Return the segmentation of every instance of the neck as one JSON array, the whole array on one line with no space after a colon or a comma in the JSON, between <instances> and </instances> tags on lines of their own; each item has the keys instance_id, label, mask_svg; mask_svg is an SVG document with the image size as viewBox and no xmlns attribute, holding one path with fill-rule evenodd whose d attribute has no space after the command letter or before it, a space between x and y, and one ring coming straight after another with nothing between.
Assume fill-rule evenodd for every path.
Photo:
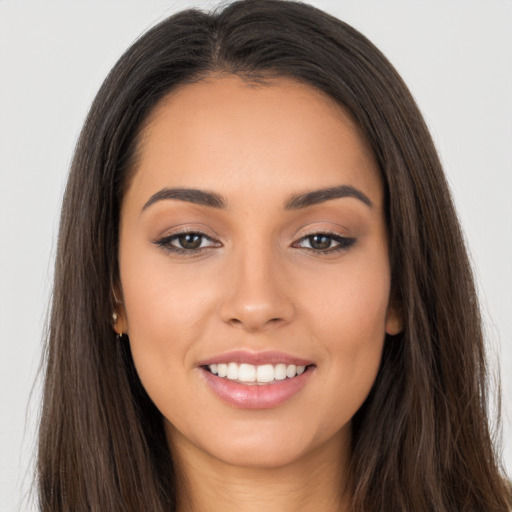
<instances>
[{"instance_id":1,"label":"neck","mask_svg":"<svg viewBox=\"0 0 512 512\"><path fill-rule=\"evenodd\" d=\"M259 512L263 510L270 512L349 512L349 496L344 490L346 486L348 447L347 439L333 439L294 462L278 467L241 467L228 464L203 452L181 438L179 443L172 443L173 458L179 478L178 485L178 512L203 512L215 510L226 512ZM172 438L180 435L174 431Z\"/></svg>"}]
</instances>

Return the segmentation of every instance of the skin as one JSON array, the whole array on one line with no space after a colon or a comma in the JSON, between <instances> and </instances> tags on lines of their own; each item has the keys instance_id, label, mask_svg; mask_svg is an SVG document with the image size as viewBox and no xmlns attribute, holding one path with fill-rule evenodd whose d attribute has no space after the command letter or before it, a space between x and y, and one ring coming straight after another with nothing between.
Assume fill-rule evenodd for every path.
<instances>
[{"instance_id":1,"label":"skin","mask_svg":"<svg viewBox=\"0 0 512 512\"><path fill-rule=\"evenodd\" d=\"M346 481L352 418L368 394L376 376L386 333L395 335L400 329L400 317L390 298L391 289L382 182L371 151L344 110L319 91L288 79L275 79L265 85L249 84L234 76L216 75L171 92L157 107L144 127L136 169L122 204L119 255L122 304L115 330L128 333L135 364L142 383L165 419L167 437L180 477L179 510L270 511L349 510L342 484ZM220 400L207 386L197 362L240 347L253 352L277 350L312 361L315 366L304 389L280 406L258 411L234 407ZM370 199L371 207L356 197L337 198L300 209L285 209L290 196L341 185L354 187ZM143 207L154 194L165 188L192 188L217 193L227 200L224 209L173 199L163 199ZM204 234L199 251L175 253L168 246L181 246L176 237L165 247L155 242L183 230ZM353 245L337 252L338 242L328 238L329 251L315 253L307 236L322 232L355 239Z\"/></svg>"}]
</instances>

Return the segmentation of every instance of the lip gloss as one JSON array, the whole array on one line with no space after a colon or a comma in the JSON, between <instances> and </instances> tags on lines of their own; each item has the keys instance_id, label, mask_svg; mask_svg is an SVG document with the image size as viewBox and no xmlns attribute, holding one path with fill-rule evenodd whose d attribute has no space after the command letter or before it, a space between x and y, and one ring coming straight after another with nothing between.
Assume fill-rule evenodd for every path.
<instances>
[{"instance_id":1,"label":"lip gloss","mask_svg":"<svg viewBox=\"0 0 512 512\"><path fill-rule=\"evenodd\" d=\"M303 373L292 378L287 378L283 380L275 380L267 384L258 384L256 383L244 384L222 377L213 374L203 367L200 368L206 382L212 392L225 403L234 407L245 409L268 409L277 407L289 400L300 392L307 383L314 372L314 367L309 365Z\"/></svg>"}]
</instances>

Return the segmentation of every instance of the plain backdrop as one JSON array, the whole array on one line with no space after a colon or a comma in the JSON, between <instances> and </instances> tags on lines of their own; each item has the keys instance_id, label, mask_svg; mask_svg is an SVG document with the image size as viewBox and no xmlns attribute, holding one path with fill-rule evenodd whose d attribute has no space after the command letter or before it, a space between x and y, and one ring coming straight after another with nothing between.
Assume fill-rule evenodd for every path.
<instances>
[{"instance_id":1,"label":"plain backdrop","mask_svg":"<svg viewBox=\"0 0 512 512\"><path fill-rule=\"evenodd\" d=\"M40 387L35 381L41 352L41 341L51 289L52 270L61 198L74 145L91 102L107 72L123 52L143 31L174 11L193 5L209 9L217 2L163 1L148 0L113 2L0 0L0 404L0 512L36 510L26 497L31 482ZM311 3L347 21L369 37L391 60L410 87L430 127L444 163L470 249L479 288L493 368L500 361L503 381L504 425L504 461L512 474L512 21L512 2L505 0L459 1L317 0Z\"/></svg>"}]
</instances>

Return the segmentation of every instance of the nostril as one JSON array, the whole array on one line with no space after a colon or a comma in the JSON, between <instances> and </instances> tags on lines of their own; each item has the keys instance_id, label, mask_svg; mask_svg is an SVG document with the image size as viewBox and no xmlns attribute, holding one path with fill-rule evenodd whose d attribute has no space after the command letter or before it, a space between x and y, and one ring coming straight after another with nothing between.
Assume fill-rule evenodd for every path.
<instances>
[{"instance_id":1,"label":"nostril","mask_svg":"<svg viewBox=\"0 0 512 512\"><path fill-rule=\"evenodd\" d=\"M250 313L250 314L240 318L233 317L227 322L234 326L243 326L249 330L256 330L260 329L263 325L274 325L280 323L284 321L284 319L280 317L275 317L266 319L263 315L255 315L254 313Z\"/></svg>"},{"instance_id":2,"label":"nostril","mask_svg":"<svg viewBox=\"0 0 512 512\"><path fill-rule=\"evenodd\" d=\"M247 289L242 289L237 293L228 297L223 303L220 308L220 315L223 321L233 327L243 328L250 332L261 330L265 330L271 328L276 328L289 322L292 318L294 313L294 309L290 301L283 297L279 297L272 295L264 296L260 294L248 294Z\"/></svg>"}]
</instances>

